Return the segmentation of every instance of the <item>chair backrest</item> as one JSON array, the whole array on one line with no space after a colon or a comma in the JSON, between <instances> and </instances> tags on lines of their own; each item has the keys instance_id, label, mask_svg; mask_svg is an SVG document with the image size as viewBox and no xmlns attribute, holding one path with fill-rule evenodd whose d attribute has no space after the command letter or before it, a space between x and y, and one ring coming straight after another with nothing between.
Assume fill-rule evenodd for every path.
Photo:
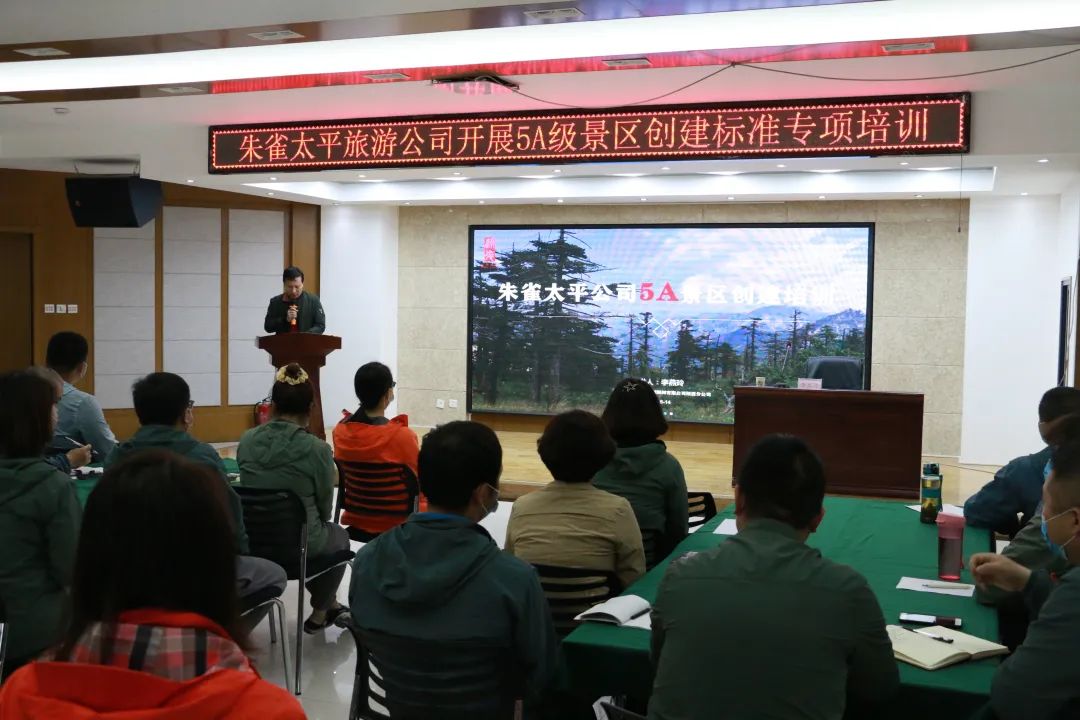
<instances>
[{"instance_id":1,"label":"chair backrest","mask_svg":"<svg viewBox=\"0 0 1080 720\"><path fill-rule=\"evenodd\" d=\"M609 720L646 720L645 717L629 710L619 707L607 702L601 701L600 706Z\"/></svg>"},{"instance_id":2,"label":"chair backrest","mask_svg":"<svg viewBox=\"0 0 1080 720\"><path fill-rule=\"evenodd\" d=\"M717 515L717 509L715 501L711 493L705 492L688 492L689 529L692 531Z\"/></svg>"},{"instance_id":3,"label":"chair backrest","mask_svg":"<svg viewBox=\"0 0 1080 720\"><path fill-rule=\"evenodd\" d=\"M618 595L622 590L620 581L613 572L538 564L532 563L538 574L545 595L547 599L555 629L560 638L564 637L574 630L579 623L574 617L596 605Z\"/></svg>"},{"instance_id":4,"label":"chair backrest","mask_svg":"<svg viewBox=\"0 0 1080 720\"><path fill-rule=\"evenodd\" d=\"M408 466L398 463L366 462L351 461L336 459L339 472L338 509L348 513L406 518L418 508L419 488L417 477Z\"/></svg>"},{"instance_id":5,"label":"chair backrest","mask_svg":"<svg viewBox=\"0 0 1080 720\"><path fill-rule=\"evenodd\" d=\"M360 628L349 627L357 644L357 661L350 719L383 720L508 720L514 716L515 703L522 687L521 678L509 648L468 641L433 641L390 635Z\"/></svg>"},{"instance_id":6,"label":"chair backrest","mask_svg":"<svg viewBox=\"0 0 1080 720\"><path fill-rule=\"evenodd\" d=\"M301 499L292 491L255 488L233 485L242 503L244 522L249 539L250 555L273 561L284 568L290 580L301 576L301 565L306 553L307 535L307 515Z\"/></svg>"}]
</instances>

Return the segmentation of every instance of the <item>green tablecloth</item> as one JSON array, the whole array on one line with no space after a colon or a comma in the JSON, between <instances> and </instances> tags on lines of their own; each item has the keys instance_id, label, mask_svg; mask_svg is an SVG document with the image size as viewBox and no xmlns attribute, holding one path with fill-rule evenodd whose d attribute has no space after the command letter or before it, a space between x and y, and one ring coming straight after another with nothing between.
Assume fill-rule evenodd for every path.
<instances>
[{"instance_id":1,"label":"green tablecloth","mask_svg":"<svg viewBox=\"0 0 1080 720\"><path fill-rule=\"evenodd\" d=\"M895 589L901 577L937 578L937 528L921 523L918 514L899 502L832 497L826 499L826 516L818 532L810 536L809 544L820 549L827 558L852 566L865 576L881 604L887 623L897 623L900 611L962 617L964 632L998 641L998 622L995 610L977 604L974 599ZM646 696L653 682L649 651L649 632L586 622L562 642L567 675L573 689L591 697L608 694ZM930 672L900 662L903 706L908 709L934 707L933 715L963 712L979 707L987 698L998 659L988 659ZM734 516L732 505L680 544L673 554L626 591L653 601L669 560L684 553L712 548L727 538L711 532L725 518ZM964 556L989 549L991 541L989 531L967 528L964 539ZM963 582L972 582L965 569Z\"/></svg>"},{"instance_id":2,"label":"green tablecloth","mask_svg":"<svg viewBox=\"0 0 1080 720\"><path fill-rule=\"evenodd\" d=\"M77 497L81 506L85 507L88 497L100 478L100 474L75 474L74 481ZM239 467L237 461L233 458L223 458L223 460L226 471L230 476L239 474ZM95 464L88 467L95 468L100 468L101 464Z\"/></svg>"}]
</instances>

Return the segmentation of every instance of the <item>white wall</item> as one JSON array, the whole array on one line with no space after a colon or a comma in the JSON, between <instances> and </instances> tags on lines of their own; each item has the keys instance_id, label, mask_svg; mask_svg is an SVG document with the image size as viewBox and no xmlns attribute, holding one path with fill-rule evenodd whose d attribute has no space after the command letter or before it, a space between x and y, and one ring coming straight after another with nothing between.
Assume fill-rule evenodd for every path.
<instances>
[{"instance_id":1,"label":"white wall","mask_svg":"<svg viewBox=\"0 0 1080 720\"><path fill-rule=\"evenodd\" d=\"M342 409L355 410L357 403L353 389L353 376L360 365L375 360L387 364L397 376L398 272L398 210L396 206L331 206L322 208L321 225L320 295L327 317L326 333L342 337L342 349L330 355L321 377L324 417L328 430L340 420ZM387 414L395 412L392 406Z\"/></svg>"},{"instance_id":2,"label":"white wall","mask_svg":"<svg viewBox=\"0 0 1080 720\"><path fill-rule=\"evenodd\" d=\"M1061 202L1059 196L974 198L971 202L969 233L961 453L961 461L980 464L1002 464L1019 455L1037 451L1043 446L1037 432L1037 404L1043 392L1056 384L1059 286L1063 275L1059 258Z\"/></svg>"}]
</instances>

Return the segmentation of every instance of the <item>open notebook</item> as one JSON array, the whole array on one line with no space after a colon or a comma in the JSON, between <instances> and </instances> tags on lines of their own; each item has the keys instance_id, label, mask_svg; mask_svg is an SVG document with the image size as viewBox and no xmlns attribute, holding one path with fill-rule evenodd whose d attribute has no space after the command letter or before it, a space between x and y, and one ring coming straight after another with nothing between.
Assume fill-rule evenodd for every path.
<instances>
[{"instance_id":1,"label":"open notebook","mask_svg":"<svg viewBox=\"0 0 1080 720\"><path fill-rule=\"evenodd\" d=\"M639 596L631 595L625 595L613 598L590 609L576 616L574 620L599 622L613 624L622 627L633 627L641 629L651 630L650 612L651 608L649 602Z\"/></svg>"},{"instance_id":2,"label":"open notebook","mask_svg":"<svg viewBox=\"0 0 1080 720\"><path fill-rule=\"evenodd\" d=\"M922 632L917 632L894 625L888 625L887 630L897 659L927 670L935 670L969 660L984 658L1008 653L1008 649L1004 646L958 631L938 626L918 628ZM952 639L952 644L937 640L922 633L927 633L937 636Z\"/></svg>"}]
</instances>

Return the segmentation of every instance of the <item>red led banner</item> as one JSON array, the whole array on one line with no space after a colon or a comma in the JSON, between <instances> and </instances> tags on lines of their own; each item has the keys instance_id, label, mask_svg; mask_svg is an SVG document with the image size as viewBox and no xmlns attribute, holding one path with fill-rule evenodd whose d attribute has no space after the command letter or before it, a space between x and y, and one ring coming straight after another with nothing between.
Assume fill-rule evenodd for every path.
<instances>
[{"instance_id":1,"label":"red led banner","mask_svg":"<svg viewBox=\"0 0 1080 720\"><path fill-rule=\"evenodd\" d=\"M597 111L572 111L317 122L245 126L210 127L210 172L223 174L278 170L307 170L495 164L527 164L658 160L965 153L970 149L970 94L943 95L655 107Z\"/></svg>"}]
</instances>

